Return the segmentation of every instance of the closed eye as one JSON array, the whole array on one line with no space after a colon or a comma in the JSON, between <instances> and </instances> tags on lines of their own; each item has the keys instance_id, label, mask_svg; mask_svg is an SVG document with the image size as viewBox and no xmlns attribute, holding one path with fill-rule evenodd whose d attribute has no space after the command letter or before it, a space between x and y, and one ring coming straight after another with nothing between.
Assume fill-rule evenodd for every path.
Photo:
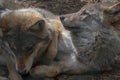
<instances>
[{"instance_id":1,"label":"closed eye","mask_svg":"<svg viewBox=\"0 0 120 80\"><path fill-rule=\"evenodd\" d=\"M26 50L26 52L31 54L33 51L33 47L27 47Z\"/></svg>"},{"instance_id":2,"label":"closed eye","mask_svg":"<svg viewBox=\"0 0 120 80\"><path fill-rule=\"evenodd\" d=\"M45 23L45 21L43 20L39 20L39 21L35 23L35 24L30 27L29 31L33 32L40 31L38 30L43 31Z\"/></svg>"}]
</instances>

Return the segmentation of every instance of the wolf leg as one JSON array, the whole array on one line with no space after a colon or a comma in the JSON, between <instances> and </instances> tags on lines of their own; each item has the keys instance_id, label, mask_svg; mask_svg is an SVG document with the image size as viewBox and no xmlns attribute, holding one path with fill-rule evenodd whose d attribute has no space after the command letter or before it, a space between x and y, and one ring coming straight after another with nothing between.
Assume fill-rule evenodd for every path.
<instances>
[{"instance_id":1,"label":"wolf leg","mask_svg":"<svg viewBox=\"0 0 120 80\"><path fill-rule=\"evenodd\" d=\"M53 77L54 77L61 73L63 68L64 68L64 65L63 64L60 64L56 65L48 65L50 66L46 65L43 65L37 66L31 69L30 71L30 75L34 77L42 77L40 76L45 77L50 77L48 78Z\"/></svg>"}]
</instances>

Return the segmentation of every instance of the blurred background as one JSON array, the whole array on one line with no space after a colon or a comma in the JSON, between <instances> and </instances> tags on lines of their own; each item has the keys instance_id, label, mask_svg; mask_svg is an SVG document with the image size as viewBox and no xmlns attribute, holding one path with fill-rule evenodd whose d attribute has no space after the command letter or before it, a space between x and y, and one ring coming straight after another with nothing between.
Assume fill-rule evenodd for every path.
<instances>
[{"instance_id":1,"label":"blurred background","mask_svg":"<svg viewBox=\"0 0 120 80\"><path fill-rule=\"evenodd\" d=\"M81 10L79 9L85 5L85 4L89 3L93 3L102 2L100 3L105 2L109 2L107 1L111 2L115 2L120 1L120 0L0 0L0 5L10 9L15 9L29 7L36 7L46 9L54 13L55 14L59 14L57 15L63 14L77 12L79 10Z\"/></svg>"}]
</instances>

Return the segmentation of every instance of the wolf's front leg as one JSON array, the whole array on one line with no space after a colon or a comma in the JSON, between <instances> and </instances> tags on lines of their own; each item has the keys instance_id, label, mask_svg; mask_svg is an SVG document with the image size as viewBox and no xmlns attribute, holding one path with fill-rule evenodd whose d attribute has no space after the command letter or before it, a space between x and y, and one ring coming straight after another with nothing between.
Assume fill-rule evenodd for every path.
<instances>
[{"instance_id":1,"label":"wolf's front leg","mask_svg":"<svg viewBox=\"0 0 120 80\"><path fill-rule=\"evenodd\" d=\"M77 64L73 63L71 64L68 62L64 62L66 61L59 63L58 64L50 65L43 65L37 66L31 69L30 71L30 75L34 77L46 77L51 78L55 77L61 73L68 74L78 74L76 75L81 74L88 72L94 71L94 68L90 67L92 66L81 64L83 63L75 63Z\"/></svg>"},{"instance_id":2,"label":"wolf's front leg","mask_svg":"<svg viewBox=\"0 0 120 80\"><path fill-rule=\"evenodd\" d=\"M31 69L30 71L30 75L34 77L50 77L48 78L53 77L54 77L61 73L62 72L62 68L65 66L62 64L58 65L46 65L36 66L36 67Z\"/></svg>"},{"instance_id":3,"label":"wolf's front leg","mask_svg":"<svg viewBox=\"0 0 120 80\"><path fill-rule=\"evenodd\" d=\"M10 72L9 73L9 78L8 76L9 80L23 80L22 77L17 73L12 71Z\"/></svg>"}]
</instances>

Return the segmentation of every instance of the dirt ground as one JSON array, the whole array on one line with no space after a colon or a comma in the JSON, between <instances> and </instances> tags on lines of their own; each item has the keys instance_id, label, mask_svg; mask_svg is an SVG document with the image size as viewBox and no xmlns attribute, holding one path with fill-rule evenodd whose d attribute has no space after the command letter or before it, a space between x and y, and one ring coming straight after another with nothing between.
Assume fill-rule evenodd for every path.
<instances>
[{"instance_id":1,"label":"dirt ground","mask_svg":"<svg viewBox=\"0 0 120 80\"><path fill-rule=\"evenodd\" d=\"M109 2L107 1L112 2L119 2L120 0L0 0L0 5L2 5L8 8L13 9L23 8L28 7L32 7L45 9L50 11L54 13L55 14L59 15L64 14L76 12L80 10L82 6L83 7L85 4L90 3L105 2Z\"/></svg>"},{"instance_id":2,"label":"dirt ground","mask_svg":"<svg viewBox=\"0 0 120 80\"><path fill-rule=\"evenodd\" d=\"M2 2L4 3L2 4L8 8L13 9L24 7L22 8L27 7L36 7L45 9L50 11L54 13L55 14L61 14L72 13L78 11L82 6L86 4L86 2L85 1L77 0L5 0L5 2Z\"/></svg>"},{"instance_id":3,"label":"dirt ground","mask_svg":"<svg viewBox=\"0 0 120 80\"><path fill-rule=\"evenodd\" d=\"M81 7L90 2L93 1L96 3L96 2L100 2L100 0L7 0L7 2L2 2L2 6L3 5L8 8L13 9L24 7L36 7L46 9L54 13L55 14L59 15L64 14L76 12L79 10L80 10ZM65 76L63 75L58 77L57 80L120 80L120 63L116 63L117 66L114 67L114 70L107 72L109 71L102 72L101 74L87 75L79 77L77 75L73 76L72 75L70 76ZM101 0L101 2L106 1L120 1L120 0Z\"/></svg>"}]
</instances>

